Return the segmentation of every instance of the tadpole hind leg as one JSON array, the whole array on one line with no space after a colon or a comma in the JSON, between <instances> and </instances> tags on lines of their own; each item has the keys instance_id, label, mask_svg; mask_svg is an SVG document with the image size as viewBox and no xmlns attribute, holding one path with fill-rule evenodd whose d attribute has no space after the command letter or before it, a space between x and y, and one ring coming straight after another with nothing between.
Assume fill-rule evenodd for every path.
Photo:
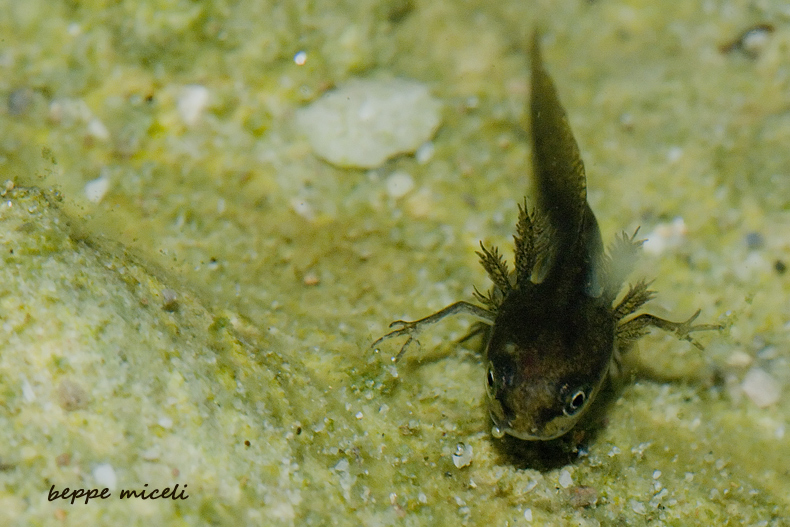
<instances>
[{"instance_id":1,"label":"tadpole hind leg","mask_svg":"<svg viewBox=\"0 0 790 527\"><path fill-rule=\"evenodd\" d=\"M416 338L419 333L427 326L431 325L439 321L448 316L459 314L467 314L479 319L492 325L496 314L472 303L461 301L450 305L437 312L432 314L425 318L414 321L406 321L400 320L392 322L389 327L395 329L381 337L371 344L371 348L375 348L382 342L391 338L407 335L408 338L392 361L396 362L403 356L410 345L414 342L420 343Z\"/></svg>"}]
</instances>

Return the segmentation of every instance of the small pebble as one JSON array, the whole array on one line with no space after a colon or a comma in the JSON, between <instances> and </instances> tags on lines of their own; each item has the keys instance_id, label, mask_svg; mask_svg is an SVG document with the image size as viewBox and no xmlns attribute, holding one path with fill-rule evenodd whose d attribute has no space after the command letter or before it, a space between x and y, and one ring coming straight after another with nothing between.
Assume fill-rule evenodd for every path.
<instances>
[{"instance_id":1,"label":"small pebble","mask_svg":"<svg viewBox=\"0 0 790 527\"><path fill-rule=\"evenodd\" d=\"M291 208L300 216L305 219L311 221L315 219L316 214L314 209L310 203L306 200L302 198L295 197L290 200Z\"/></svg>"},{"instance_id":2,"label":"small pebble","mask_svg":"<svg viewBox=\"0 0 790 527\"><path fill-rule=\"evenodd\" d=\"M396 199L403 197L407 194L414 188L415 184L411 176L407 173L403 171L395 171L386 180L386 186L389 196Z\"/></svg>"},{"instance_id":3,"label":"small pebble","mask_svg":"<svg viewBox=\"0 0 790 527\"><path fill-rule=\"evenodd\" d=\"M572 477L570 473L567 469L563 469L559 475L559 483L562 488L568 488L573 485L573 481Z\"/></svg>"},{"instance_id":4,"label":"small pebble","mask_svg":"<svg viewBox=\"0 0 790 527\"><path fill-rule=\"evenodd\" d=\"M71 460L71 454L69 453L62 453L55 458L56 464L59 467L67 466L70 464Z\"/></svg>"},{"instance_id":5,"label":"small pebble","mask_svg":"<svg viewBox=\"0 0 790 527\"><path fill-rule=\"evenodd\" d=\"M104 463L96 466L93 470L92 475L97 484L110 489L111 491L116 489L117 483L117 477L113 467L108 463Z\"/></svg>"},{"instance_id":6,"label":"small pebble","mask_svg":"<svg viewBox=\"0 0 790 527\"><path fill-rule=\"evenodd\" d=\"M743 351L737 350L732 353L726 360L727 365L734 367L740 368L744 368L749 366L753 363L753 358L748 354Z\"/></svg>"},{"instance_id":7,"label":"small pebble","mask_svg":"<svg viewBox=\"0 0 790 527\"><path fill-rule=\"evenodd\" d=\"M162 296L163 308L166 311L172 312L177 310L178 306L178 298L177 294L173 289L166 288L161 291Z\"/></svg>"},{"instance_id":8,"label":"small pebble","mask_svg":"<svg viewBox=\"0 0 790 527\"><path fill-rule=\"evenodd\" d=\"M415 153L415 159L419 164L424 165L428 163L432 158L435 152L435 144L431 141L427 141L420 146Z\"/></svg>"},{"instance_id":9,"label":"small pebble","mask_svg":"<svg viewBox=\"0 0 790 527\"><path fill-rule=\"evenodd\" d=\"M780 400L781 394L781 388L778 382L769 373L758 367L752 367L746 374L741 384L742 390L751 401L760 408L766 408L775 404Z\"/></svg>"},{"instance_id":10,"label":"small pebble","mask_svg":"<svg viewBox=\"0 0 790 527\"><path fill-rule=\"evenodd\" d=\"M740 51L747 56L751 58L756 58L765 47L769 39L770 34L774 32L776 28L771 24L764 23L753 25L740 33L736 38L729 42L720 46L721 53L729 53L735 51Z\"/></svg>"},{"instance_id":11,"label":"small pebble","mask_svg":"<svg viewBox=\"0 0 790 527\"><path fill-rule=\"evenodd\" d=\"M27 88L20 88L11 92L8 97L7 107L9 115L14 116L20 116L26 113L30 107L33 101L33 93L31 89Z\"/></svg>"},{"instance_id":12,"label":"small pebble","mask_svg":"<svg viewBox=\"0 0 790 527\"><path fill-rule=\"evenodd\" d=\"M88 135L92 137L101 141L106 141L110 139L110 132L101 120L93 116L89 121L87 125L87 129Z\"/></svg>"},{"instance_id":13,"label":"small pebble","mask_svg":"<svg viewBox=\"0 0 790 527\"><path fill-rule=\"evenodd\" d=\"M466 445L460 441L456 446L456 450L452 457L454 465L458 468L462 468L467 466L471 464L472 459L473 455L473 449L471 445Z\"/></svg>"},{"instance_id":14,"label":"small pebble","mask_svg":"<svg viewBox=\"0 0 790 527\"><path fill-rule=\"evenodd\" d=\"M93 203L100 203L110 189L110 178L103 176L97 178L86 183L84 187L84 192L87 199Z\"/></svg>"},{"instance_id":15,"label":"small pebble","mask_svg":"<svg viewBox=\"0 0 790 527\"><path fill-rule=\"evenodd\" d=\"M765 240L762 234L758 232L753 231L748 233L747 232L745 239L748 249L752 250L756 250L764 247L765 243Z\"/></svg>"},{"instance_id":16,"label":"small pebble","mask_svg":"<svg viewBox=\"0 0 790 527\"><path fill-rule=\"evenodd\" d=\"M587 486L578 486L570 489L570 503L573 508L581 508L593 506L597 503L598 497L597 491L595 488Z\"/></svg>"},{"instance_id":17,"label":"small pebble","mask_svg":"<svg viewBox=\"0 0 790 527\"><path fill-rule=\"evenodd\" d=\"M181 94L177 102L177 110L183 122L188 126L192 126L198 123L209 102L209 90L205 87L201 85L188 85L183 87Z\"/></svg>"}]
</instances>

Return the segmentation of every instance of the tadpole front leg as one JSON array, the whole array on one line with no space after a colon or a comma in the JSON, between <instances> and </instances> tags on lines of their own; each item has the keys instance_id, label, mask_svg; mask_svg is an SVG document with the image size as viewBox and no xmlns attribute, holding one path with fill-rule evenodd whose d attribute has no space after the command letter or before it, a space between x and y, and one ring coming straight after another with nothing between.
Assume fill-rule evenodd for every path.
<instances>
[{"instance_id":1,"label":"tadpole front leg","mask_svg":"<svg viewBox=\"0 0 790 527\"><path fill-rule=\"evenodd\" d=\"M389 333L381 337L371 344L371 348L376 348L382 341L392 338L407 335L408 338L392 361L397 362L405 353L411 343L415 341L419 344L416 338L419 333L426 327L440 321L446 317L461 314L467 314L483 321L489 324L493 324L495 317L494 313L474 304L464 301L459 301L448 306L424 318L414 321L408 321L400 320L392 322L389 327L395 329Z\"/></svg>"}]
</instances>

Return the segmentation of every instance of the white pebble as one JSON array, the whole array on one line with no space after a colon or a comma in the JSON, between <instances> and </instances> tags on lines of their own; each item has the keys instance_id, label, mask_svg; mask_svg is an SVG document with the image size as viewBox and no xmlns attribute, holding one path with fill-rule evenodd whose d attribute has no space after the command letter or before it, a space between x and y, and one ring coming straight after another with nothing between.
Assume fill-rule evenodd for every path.
<instances>
[{"instance_id":1,"label":"white pebble","mask_svg":"<svg viewBox=\"0 0 790 527\"><path fill-rule=\"evenodd\" d=\"M432 137L441 122L441 103L431 96L426 86L418 82L401 79L381 80L362 80L354 79L337 89L325 94L315 102L297 112L296 123L298 127L307 138L315 154L333 164L344 167L373 168L380 166L388 159L399 154L413 152Z\"/></svg>"},{"instance_id":2,"label":"white pebble","mask_svg":"<svg viewBox=\"0 0 790 527\"><path fill-rule=\"evenodd\" d=\"M753 359L750 355L745 352L740 350L736 350L728 357L726 361L727 365L734 367L747 367L751 365L753 361Z\"/></svg>"},{"instance_id":3,"label":"white pebble","mask_svg":"<svg viewBox=\"0 0 790 527\"><path fill-rule=\"evenodd\" d=\"M22 395L26 402L34 402L36 399L35 393L30 383L26 377L23 374L21 377L22 384L21 389L22 387Z\"/></svg>"},{"instance_id":4,"label":"white pebble","mask_svg":"<svg viewBox=\"0 0 790 527\"><path fill-rule=\"evenodd\" d=\"M292 208L298 215L307 220L311 221L315 219L315 212L311 204L304 199L295 197L290 200L290 204Z\"/></svg>"},{"instance_id":5,"label":"white pebble","mask_svg":"<svg viewBox=\"0 0 790 527\"><path fill-rule=\"evenodd\" d=\"M532 522L533 518L533 516L531 508L528 508L524 510L524 517L527 522Z\"/></svg>"},{"instance_id":6,"label":"white pebble","mask_svg":"<svg viewBox=\"0 0 790 527\"><path fill-rule=\"evenodd\" d=\"M188 85L183 87L182 91L177 103L177 110L183 122L188 126L193 126L198 122L208 104L209 98L209 90L205 87L201 85Z\"/></svg>"},{"instance_id":7,"label":"white pebble","mask_svg":"<svg viewBox=\"0 0 790 527\"><path fill-rule=\"evenodd\" d=\"M100 203L110 189L110 181L108 177L101 176L86 183L84 187L84 192L87 199L93 203Z\"/></svg>"},{"instance_id":8,"label":"white pebble","mask_svg":"<svg viewBox=\"0 0 790 527\"><path fill-rule=\"evenodd\" d=\"M560 472L559 477L559 483L562 488L567 488L573 485L573 481L572 477L570 473L566 468Z\"/></svg>"},{"instance_id":9,"label":"white pebble","mask_svg":"<svg viewBox=\"0 0 790 527\"><path fill-rule=\"evenodd\" d=\"M414 188L415 184L411 176L407 173L403 171L396 171L389 176L386 181L386 186L388 194L393 198L397 199L402 197L409 193Z\"/></svg>"},{"instance_id":10,"label":"white pebble","mask_svg":"<svg viewBox=\"0 0 790 527\"><path fill-rule=\"evenodd\" d=\"M458 443L456 447L456 451L452 457L454 465L458 468L462 468L467 466L471 464L473 455L473 447L470 445L464 445L464 443Z\"/></svg>"},{"instance_id":11,"label":"white pebble","mask_svg":"<svg viewBox=\"0 0 790 527\"><path fill-rule=\"evenodd\" d=\"M427 164L432 158L435 152L435 144L431 141L427 141L420 146L416 151L415 156L416 161L421 165Z\"/></svg>"},{"instance_id":12,"label":"white pebble","mask_svg":"<svg viewBox=\"0 0 790 527\"><path fill-rule=\"evenodd\" d=\"M92 473L96 483L111 490L115 490L117 483L117 476L112 466L108 462L95 466Z\"/></svg>"},{"instance_id":13,"label":"white pebble","mask_svg":"<svg viewBox=\"0 0 790 527\"><path fill-rule=\"evenodd\" d=\"M141 457L146 461L156 461L161 457L161 453L158 447L151 447L141 453Z\"/></svg>"},{"instance_id":14,"label":"white pebble","mask_svg":"<svg viewBox=\"0 0 790 527\"><path fill-rule=\"evenodd\" d=\"M762 369L758 367L752 367L746 374L741 384L742 390L751 401L760 408L766 408L778 402L781 396L781 388L778 382L772 376Z\"/></svg>"},{"instance_id":15,"label":"white pebble","mask_svg":"<svg viewBox=\"0 0 790 527\"><path fill-rule=\"evenodd\" d=\"M87 123L87 130L89 135L99 140L103 141L107 141L110 137L110 133L106 126L104 125L102 121L95 117L94 117Z\"/></svg>"},{"instance_id":16,"label":"white pebble","mask_svg":"<svg viewBox=\"0 0 790 527\"><path fill-rule=\"evenodd\" d=\"M350 464L348 460L344 458L343 458L331 469L337 472L348 472Z\"/></svg>"}]
</instances>

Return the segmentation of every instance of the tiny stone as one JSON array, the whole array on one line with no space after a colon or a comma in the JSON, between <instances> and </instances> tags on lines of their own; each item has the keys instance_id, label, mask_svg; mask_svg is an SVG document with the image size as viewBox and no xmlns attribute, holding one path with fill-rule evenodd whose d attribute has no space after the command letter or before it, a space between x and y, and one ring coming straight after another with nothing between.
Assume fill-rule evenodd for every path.
<instances>
[{"instance_id":1,"label":"tiny stone","mask_svg":"<svg viewBox=\"0 0 790 527\"><path fill-rule=\"evenodd\" d=\"M598 496L597 491L595 488L587 486L578 486L570 489L570 502L572 507L577 508L582 508L591 506L597 503Z\"/></svg>"},{"instance_id":2,"label":"tiny stone","mask_svg":"<svg viewBox=\"0 0 790 527\"><path fill-rule=\"evenodd\" d=\"M106 463L97 465L92 472L94 480L99 484L111 490L115 490L117 483L117 477L112 465Z\"/></svg>"},{"instance_id":3,"label":"tiny stone","mask_svg":"<svg viewBox=\"0 0 790 527\"><path fill-rule=\"evenodd\" d=\"M473 449L471 445L465 445L459 442L456 446L456 451L452 456L454 465L458 468L462 468L467 466L471 464L472 459L473 455Z\"/></svg>"},{"instance_id":4,"label":"tiny stone","mask_svg":"<svg viewBox=\"0 0 790 527\"><path fill-rule=\"evenodd\" d=\"M161 455L160 450L156 447L152 447L142 452L141 456L143 460L150 461L154 461L159 459Z\"/></svg>"},{"instance_id":5,"label":"tiny stone","mask_svg":"<svg viewBox=\"0 0 790 527\"><path fill-rule=\"evenodd\" d=\"M84 187L84 192L87 199L93 203L100 203L109 190L110 188L110 179L104 176L101 176L86 183Z\"/></svg>"},{"instance_id":6,"label":"tiny stone","mask_svg":"<svg viewBox=\"0 0 790 527\"><path fill-rule=\"evenodd\" d=\"M93 117L88 123L87 127L87 131L90 136L102 141L107 141L110 137L110 133L106 126L104 125L102 121L95 117Z\"/></svg>"},{"instance_id":7,"label":"tiny stone","mask_svg":"<svg viewBox=\"0 0 790 527\"><path fill-rule=\"evenodd\" d=\"M169 429L173 426L173 422L171 418L167 417L162 417L158 419L157 424L161 427L165 429Z\"/></svg>"},{"instance_id":8,"label":"tiny stone","mask_svg":"<svg viewBox=\"0 0 790 527\"><path fill-rule=\"evenodd\" d=\"M738 350L732 353L726 360L727 365L734 367L747 367L751 365L754 359L744 351Z\"/></svg>"},{"instance_id":9,"label":"tiny stone","mask_svg":"<svg viewBox=\"0 0 790 527\"><path fill-rule=\"evenodd\" d=\"M396 171L387 178L386 183L387 192L391 197L396 199L404 196L410 192L415 186L413 179L409 174L403 171Z\"/></svg>"},{"instance_id":10,"label":"tiny stone","mask_svg":"<svg viewBox=\"0 0 790 527\"><path fill-rule=\"evenodd\" d=\"M562 488L567 488L573 485L573 481L572 477L570 473L566 468L560 472L559 479L559 483Z\"/></svg>"},{"instance_id":11,"label":"tiny stone","mask_svg":"<svg viewBox=\"0 0 790 527\"><path fill-rule=\"evenodd\" d=\"M193 126L199 121L209 101L209 91L206 87L199 85L186 85L183 89L181 94L177 102L177 110L183 122L188 126Z\"/></svg>"},{"instance_id":12,"label":"tiny stone","mask_svg":"<svg viewBox=\"0 0 790 527\"><path fill-rule=\"evenodd\" d=\"M745 236L747 246L750 250L754 250L762 248L765 244L765 240L761 233L752 231L752 232L747 233L746 238Z\"/></svg>"},{"instance_id":13,"label":"tiny stone","mask_svg":"<svg viewBox=\"0 0 790 527\"><path fill-rule=\"evenodd\" d=\"M11 92L8 98L7 109L8 107L8 113L13 116L21 116L27 112L33 101L33 91L29 88L20 88Z\"/></svg>"},{"instance_id":14,"label":"tiny stone","mask_svg":"<svg viewBox=\"0 0 790 527\"><path fill-rule=\"evenodd\" d=\"M316 273L311 271L304 275L303 280L304 285L310 286L314 286L320 284L320 279Z\"/></svg>"},{"instance_id":15,"label":"tiny stone","mask_svg":"<svg viewBox=\"0 0 790 527\"><path fill-rule=\"evenodd\" d=\"M760 408L766 408L778 402L781 396L781 388L778 382L769 373L758 367L753 367L747 372L741 385L742 390L751 401Z\"/></svg>"},{"instance_id":16,"label":"tiny stone","mask_svg":"<svg viewBox=\"0 0 790 527\"><path fill-rule=\"evenodd\" d=\"M435 151L435 144L431 141L427 141L420 146L415 153L415 158L417 162L421 165L427 164L433 156Z\"/></svg>"},{"instance_id":17,"label":"tiny stone","mask_svg":"<svg viewBox=\"0 0 790 527\"><path fill-rule=\"evenodd\" d=\"M88 395L82 387L76 383L67 379L63 379L59 384L58 389L59 404L65 411L74 411L86 407L88 403Z\"/></svg>"},{"instance_id":18,"label":"tiny stone","mask_svg":"<svg viewBox=\"0 0 790 527\"><path fill-rule=\"evenodd\" d=\"M766 45L769 39L770 34L773 30L773 27L769 30L764 27L759 27L746 32L741 41L743 50L751 56L755 56L759 54Z\"/></svg>"},{"instance_id":19,"label":"tiny stone","mask_svg":"<svg viewBox=\"0 0 790 527\"><path fill-rule=\"evenodd\" d=\"M167 311L176 311L178 304L177 300L178 300L177 294L173 289L166 288L161 291L163 302L163 308Z\"/></svg>"}]
</instances>

